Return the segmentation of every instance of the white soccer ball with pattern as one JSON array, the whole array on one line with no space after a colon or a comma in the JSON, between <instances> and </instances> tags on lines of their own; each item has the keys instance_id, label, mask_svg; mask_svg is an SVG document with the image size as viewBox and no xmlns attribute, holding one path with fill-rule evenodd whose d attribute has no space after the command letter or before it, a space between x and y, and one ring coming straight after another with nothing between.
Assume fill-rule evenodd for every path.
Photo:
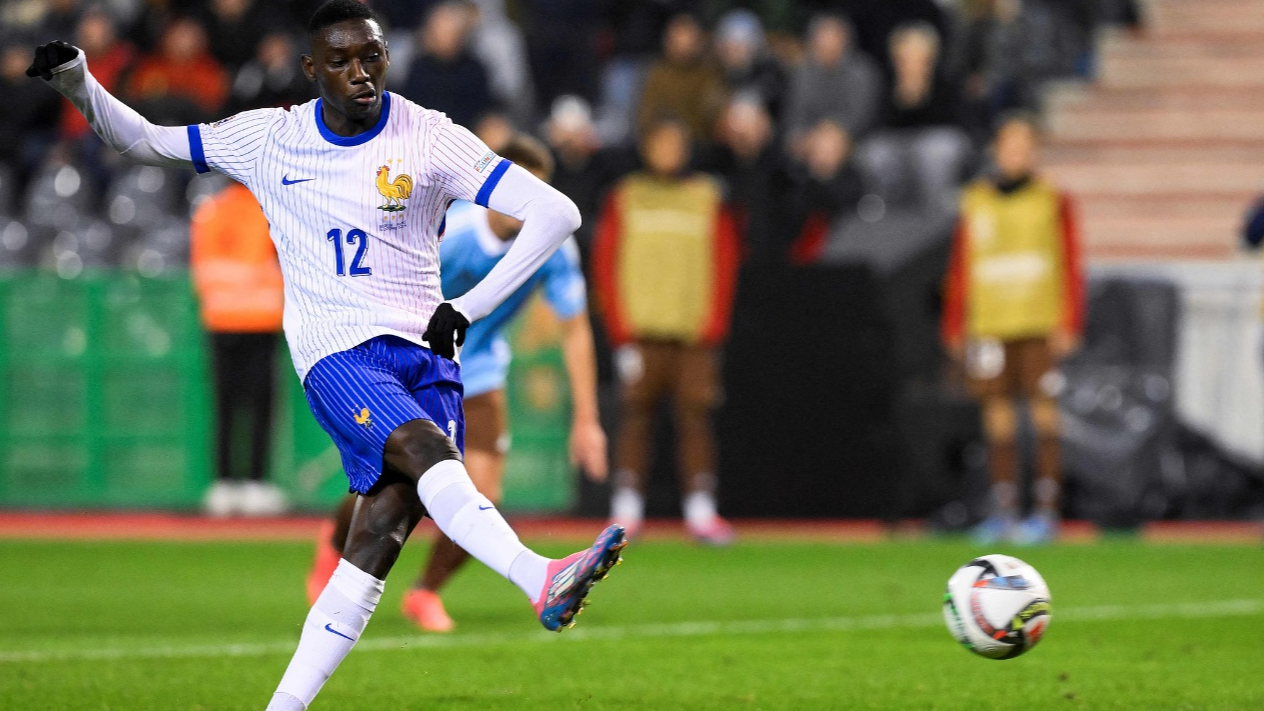
<instances>
[{"instance_id":1,"label":"white soccer ball with pattern","mask_svg":"<svg viewBox=\"0 0 1264 711\"><path fill-rule=\"evenodd\" d=\"M1036 645L1047 630L1051 614L1051 599L1048 587L1041 575L1031 566L1016 558L1004 555L987 555L971 561L957 570L948 582L943 604L943 613L949 630L957 641L972 652L991 659L1008 659L1021 655Z\"/></svg>"}]
</instances>

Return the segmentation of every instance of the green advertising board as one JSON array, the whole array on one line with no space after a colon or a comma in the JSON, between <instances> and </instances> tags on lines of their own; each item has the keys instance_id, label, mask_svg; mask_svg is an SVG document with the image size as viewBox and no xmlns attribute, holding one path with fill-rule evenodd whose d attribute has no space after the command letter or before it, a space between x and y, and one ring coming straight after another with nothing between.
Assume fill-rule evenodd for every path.
<instances>
[{"instance_id":1,"label":"green advertising board","mask_svg":"<svg viewBox=\"0 0 1264 711\"><path fill-rule=\"evenodd\" d=\"M204 339L188 274L154 280L120 272L103 272L69 280L39 271L0 275L0 506L47 508L197 508L212 476L213 401L210 395ZM569 402L560 354L555 343L525 350L514 363L509 394L514 445L507 463L506 509L560 512L573 504L574 480L566 455ZM330 506L347 491L337 452L310 414L299 383L284 352L277 365L281 380L271 472L299 510L320 510Z\"/></svg>"}]
</instances>

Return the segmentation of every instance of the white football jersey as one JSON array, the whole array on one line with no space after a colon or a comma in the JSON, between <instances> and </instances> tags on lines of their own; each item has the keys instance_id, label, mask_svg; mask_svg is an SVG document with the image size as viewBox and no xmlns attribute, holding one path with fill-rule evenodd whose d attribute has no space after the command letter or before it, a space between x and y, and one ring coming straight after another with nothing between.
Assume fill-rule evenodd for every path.
<instances>
[{"instance_id":1,"label":"white football jersey","mask_svg":"<svg viewBox=\"0 0 1264 711\"><path fill-rule=\"evenodd\" d=\"M381 335L395 335L423 345L422 335L435 308L442 302L439 251L447 206L457 198L484 205L508 165L475 136L443 115L386 92L379 122L373 129L353 137L336 136L323 124L320 99L290 108L247 111L214 123L188 127L193 160L198 173L215 169L245 184L258 199L269 222L285 283L284 330L300 380L319 359Z\"/></svg>"}]
</instances>

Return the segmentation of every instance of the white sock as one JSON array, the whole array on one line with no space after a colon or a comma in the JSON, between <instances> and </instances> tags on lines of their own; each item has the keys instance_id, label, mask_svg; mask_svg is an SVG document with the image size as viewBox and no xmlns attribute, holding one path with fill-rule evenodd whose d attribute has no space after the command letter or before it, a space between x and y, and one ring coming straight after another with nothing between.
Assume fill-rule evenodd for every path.
<instances>
[{"instance_id":1,"label":"white sock","mask_svg":"<svg viewBox=\"0 0 1264 711\"><path fill-rule=\"evenodd\" d=\"M624 486L618 486L612 495L611 508L611 516L614 521L624 524L638 524L644 519L644 497L638 490Z\"/></svg>"},{"instance_id":2,"label":"white sock","mask_svg":"<svg viewBox=\"0 0 1264 711\"><path fill-rule=\"evenodd\" d=\"M384 583L354 566L344 559L339 564L330 581L312 608L305 622L298 647L268 707L268 711L305 711L325 683L352 648L364 630L381 597Z\"/></svg>"},{"instance_id":3,"label":"white sock","mask_svg":"<svg viewBox=\"0 0 1264 711\"><path fill-rule=\"evenodd\" d=\"M682 506L686 523L690 527L697 528L704 527L712 523L717 516L717 510L715 498L713 492L707 491L695 491L686 495L683 501Z\"/></svg>"},{"instance_id":4,"label":"white sock","mask_svg":"<svg viewBox=\"0 0 1264 711\"><path fill-rule=\"evenodd\" d=\"M521 543L517 535L487 498L477 491L461 461L444 460L423 474L418 483L419 496L429 515L443 533L472 556L511 581L534 603L543 587L549 559L536 554Z\"/></svg>"}]
</instances>

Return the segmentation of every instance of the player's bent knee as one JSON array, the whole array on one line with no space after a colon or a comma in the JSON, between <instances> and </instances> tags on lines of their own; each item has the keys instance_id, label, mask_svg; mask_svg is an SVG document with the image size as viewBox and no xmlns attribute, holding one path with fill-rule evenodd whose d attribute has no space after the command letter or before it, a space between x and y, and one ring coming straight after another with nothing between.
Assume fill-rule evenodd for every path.
<instances>
[{"instance_id":1,"label":"player's bent knee","mask_svg":"<svg viewBox=\"0 0 1264 711\"><path fill-rule=\"evenodd\" d=\"M405 423L394 430L387 439L384 450L384 460L386 464L416 482L428 470L442 461L451 460L461 461L462 457L454 442L432 422L418 419Z\"/></svg>"}]
</instances>

